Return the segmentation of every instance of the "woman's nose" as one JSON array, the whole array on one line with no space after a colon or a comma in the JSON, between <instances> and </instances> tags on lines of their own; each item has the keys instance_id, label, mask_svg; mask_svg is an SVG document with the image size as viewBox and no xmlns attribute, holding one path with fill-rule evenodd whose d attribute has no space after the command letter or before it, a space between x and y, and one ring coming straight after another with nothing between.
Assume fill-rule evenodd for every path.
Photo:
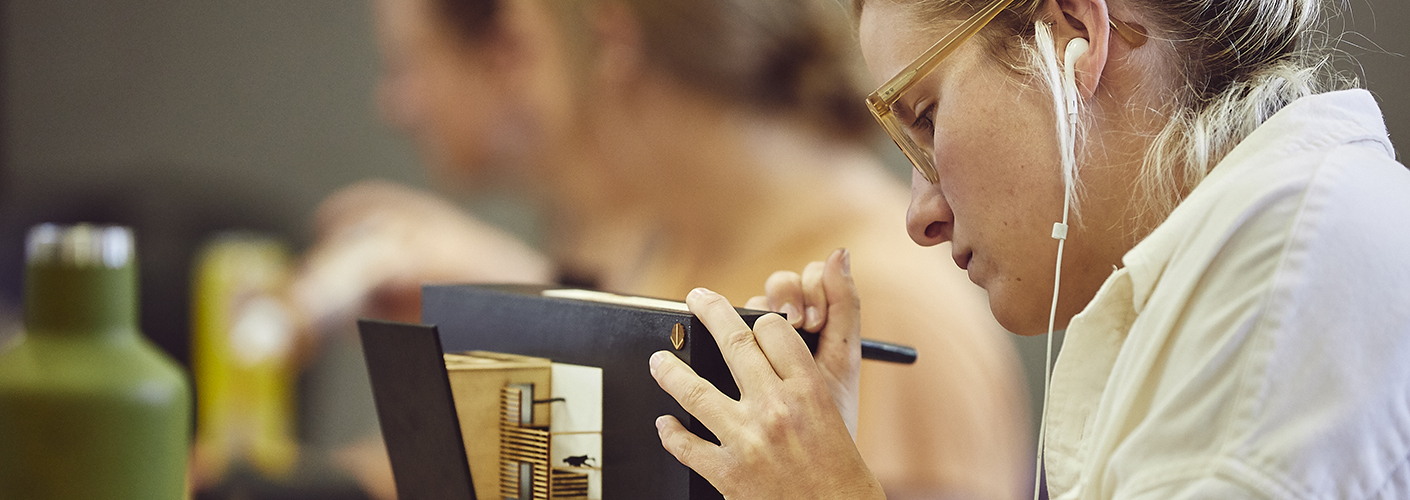
<instances>
[{"instance_id":1,"label":"woman's nose","mask_svg":"<svg viewBox=\"0 0 1410 500\"><path fill-rule=\"evenodd\" d=\"M912 173L911 201L907 213L907 230L911 238L921 246L932 246L949 241L952 237L953 225L953 213L944 196L939 183L932 184L916 171Z\"/></svg>"}]
</instances>

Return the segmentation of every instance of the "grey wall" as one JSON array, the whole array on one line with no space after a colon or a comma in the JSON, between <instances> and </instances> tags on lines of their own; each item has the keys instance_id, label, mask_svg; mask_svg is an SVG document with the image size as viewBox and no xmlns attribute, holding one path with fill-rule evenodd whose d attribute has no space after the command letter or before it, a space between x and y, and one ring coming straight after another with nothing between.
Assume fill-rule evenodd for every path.
<instances>
[{"instance_id":1,"label":"grey wall","mask_svg":"<svg viewBox=\"0 0 1410 500\"><path fill-rule=\"evenodd\" d=\"M306 241L313 208L320 199L339 186L373 175L425 186L425 178L409 146L378 122L373 98L378 64L368 4L345 0L243 0L236 2L165 0L10 0L3 4L3 156L0 160L0 303L18 299L20 243L25 226L41 220L115 222L137 226L143 270L144 330L180 359L186 355L187 268L196 245L212 232L236 228L272 233L296 244Z\"/></svg>"},{"instance_id":2,"label":"grey wall","mask_svg":"<svg viewBox=\"0 0 1410 500\"><path fill-rule=\"evenodd\" d=\"M249 179L250 186L268 190L292 218L304 216L317 198L339 184L373 174L421 184L425 182L408 149L377 122L372 100L377 60L366 3L346 0L244 0L237 2L162 0L13 0L8 2L5 47L5 162L13 182L21 183L36 176L76 179L151 170L157 175Z\"/></svg>"},{"instance_id":3,"label":"grey wall","mask_svg":"<svg viewBox=\"0 0 1410 500\"><path fill-rule=\"evenodd\" d=\"M1410 147L1410 0L1346 0L1351 9L1344 12L1340 23L1333 23L1334 27L1344 22L1347 33L1343 37L1343 48L1354 60L1339 65L1352 71L1359 70L1364 76L1363 85L1373 93L1382 104L1389 132L1402 162L1407 160L1405 150Z\"/></svg>"}]
</instances>

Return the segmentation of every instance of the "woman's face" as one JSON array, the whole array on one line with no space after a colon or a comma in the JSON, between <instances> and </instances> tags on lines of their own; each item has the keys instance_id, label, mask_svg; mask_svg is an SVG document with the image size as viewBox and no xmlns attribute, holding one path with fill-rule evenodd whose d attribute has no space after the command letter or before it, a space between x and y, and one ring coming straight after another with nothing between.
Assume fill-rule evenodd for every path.
<instances>
[{"instance_id":1,"label":"woman's face","mask_svg":"<svg viewBox=\"0 0 1410 500\"><path fill-rule=\"evenodd\" d=\"M386 120L411 136L439 179L476 183L486 174L499 175L504 166L526 163L526 151L533 150L534 131L528 126L542 117L533 116L536 110L526 104L525 85L514 79L521 76L523 65L506 66L503 61L513 58L500 53L507 44L496 42L492 34L474 42L461 35L440 13L435 0L374 0L378 38L383 60L383 73L379 90L380 107Z\"/></svg>"},{"instance_id":2,"label":"woman's face","mask_svg":"<svg viewBox=\"0 0 1410 500\"><path fill-rule=\"evenodd\" d=\"M992 311L1004 327L1018 334L1045 333L1051 303L1057 243L1051 236L1053 223L1061 220L1063 193L1051 95L995 60L982 39L976 36L939 65L935 71L902 96L897 105L903 123L917 124L912 134L920 145L932 144L939 181L933 184L913 172L911 205L906 219L911 238L924 247L949 242L955 263L968 271L970 279L988 292ZM860 20L860 41L869 69L879 84L894 76L951 28L927 29L894 2L868 2ZM1066 250L1057 328L1084 306L1111 270L1111 251L1099 251L1101 239L1085 233L1073 217Z\"/></svg>"}]
</instances>

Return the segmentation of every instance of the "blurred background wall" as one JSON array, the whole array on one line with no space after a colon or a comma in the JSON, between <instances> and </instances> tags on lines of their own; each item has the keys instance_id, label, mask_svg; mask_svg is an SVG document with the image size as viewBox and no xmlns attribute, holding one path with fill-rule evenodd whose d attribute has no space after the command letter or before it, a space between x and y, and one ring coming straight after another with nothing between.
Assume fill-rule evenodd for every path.
<instances>
[{"instance_id":1,"label":"blurred background wall","mask_svg":"<svg viewBox=\"0 0 1410 500\"><path fill-rule=\"evenodd\" d=\"M129 224L137 228L143 269L143 329L178 360L189 360L189 268L195 248L213 233L233 228L273 234L297 247L307 243L315 203L337 188L366 177L381 177L425 188L429 184L409 145L379 123L373 99L378 61L369 9L365 2L342 0L246 0L235 2L164 0L6 0L0 10L0 165L0 315L12 323L19 297L23 233L33 222L88 220ZM1344 49L1360 63L1341 65L1364 75L1363 83L1383 102L1392 139L1410 148L1410 60L1410 3L1405 0L1349 0L1350 10L1332 26L1346 26ZM473 208L521 235L535 231L513 205L491 202ZM1029 365L1042 367L1041 339L1017 339ZM907 175L906 161L883 140L877 141L900 175ZM331 401L362 398L355 391L330 397ZM343 357L356 364L356 351Z\"/></svg>"},{"instance_id":2,"label":"blurred background wall","mask_svg":"<svg viewBox=\"0 0 1410 500\"><path fill-rule=\"evenodd\" d=\"M60 2L13 0L4 9L3 176L0 181L0 215L5 231L0 272L6 299L17 298L17 263L24 226L35 220L119 220L139 226L139 243L147 273L161 273L163 281L145 281L147 331L182 360L185 349L178 337L187 322L159 311L185 308L181 295L167 295L168 281L183 281L176 271L189 263L190 240L221 229L240 228L270 232L297 242L306 241L311 213L319 199L337 187L373 175L424 186L425 180L410 147L379 124L372 98L378 59L367 5L343 0L247 0L239 2L194 2L175 0L76 0Z\"/></svg>"},{"instance_id":3,"label":"blurred background wall","mask_svg":"<svg viewBox=\"0 0 1410 500\"><path fill-rule=\"evenodd\" d=\"M0 111L0 302L13 312L19 298L23 236L29 225L42 221L122 223L137 229L142 283L142 330L175 358L190 364L191 265L199 247L218 231L239 230L269 234L297 248L309 242L312 213L320 199L342 185L373 176L425 187L427 182L410 146L379 123L374 101L378 59L369 9L365 2L341 0L244 0L237 2L162 0L6 0L3 11L3 107ZM332 465L331 451L377 430L356 339L344 335L331 337L300 383L300 437L307 447L291 482L276 487L253 480L205 498L361 498L355 485Z\"/></svg>"}]
</instances>

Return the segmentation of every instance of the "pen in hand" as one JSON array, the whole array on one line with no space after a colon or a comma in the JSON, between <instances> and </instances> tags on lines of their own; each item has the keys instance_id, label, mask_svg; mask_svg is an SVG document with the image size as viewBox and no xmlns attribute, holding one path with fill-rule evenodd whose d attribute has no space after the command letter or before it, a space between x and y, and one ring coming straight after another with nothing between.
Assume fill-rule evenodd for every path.
<instances>
[{"instance_id":1,"label":"pen in hand","mask_svg":"<svg viewBox=\"0 0 1410 500\"><path fill-rule=\"evenodd\" d=\"M918 354L913 347L876 340L863 338L861 342L861 354L863 359L905 364L912 364L916 361ZM816 352L819 334L803 331L798 332L808 346L811 352Z\"/></svg>"}]
</instances>

